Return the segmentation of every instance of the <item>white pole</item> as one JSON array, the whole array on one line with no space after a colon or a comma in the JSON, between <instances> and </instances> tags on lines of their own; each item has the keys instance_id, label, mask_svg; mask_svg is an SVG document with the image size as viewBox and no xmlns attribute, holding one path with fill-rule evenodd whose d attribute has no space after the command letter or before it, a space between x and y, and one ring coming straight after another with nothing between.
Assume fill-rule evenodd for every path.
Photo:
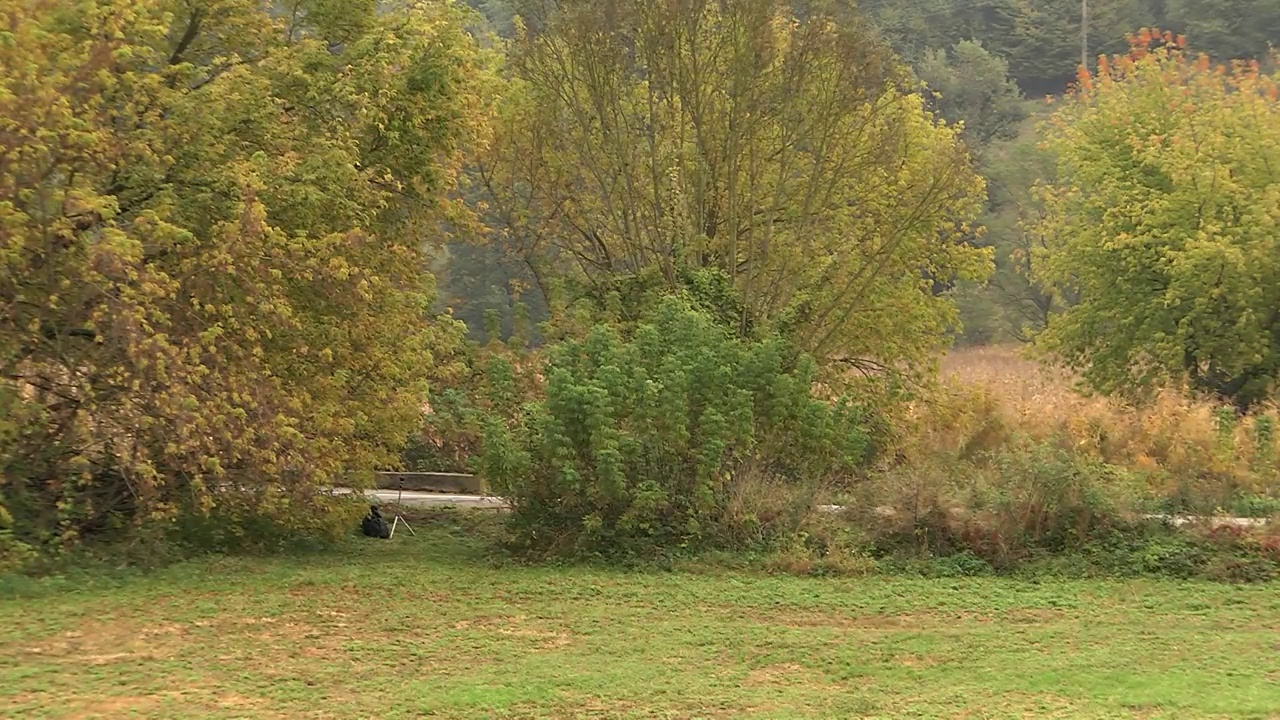
<instances>
[{"instance_id":1,"label":"white pole","mask_svg":"<svg viewBox=\"0 0 1280 720\"><path fill-rule=\"evenodd\" d=\"M1088 0L1082 0L1081 13L1081 65L1087 73L1090 68L1088 41L1089 16L1088 11Z\"/></svg>"}]
</instances>

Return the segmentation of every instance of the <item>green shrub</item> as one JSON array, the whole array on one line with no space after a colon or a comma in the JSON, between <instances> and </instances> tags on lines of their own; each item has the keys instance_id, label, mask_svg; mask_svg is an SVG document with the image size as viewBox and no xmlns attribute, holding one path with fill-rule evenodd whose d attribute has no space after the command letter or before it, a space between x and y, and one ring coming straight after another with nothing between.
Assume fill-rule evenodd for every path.
<instances>
[{"instance_id":1,"label":"green shrub","mask_svg":"<svg viewBox=\"0 0 1280 720\"><path fill-rule=\"evenodd\" d=\"M1254 494L1242 494L1231 503L1229 510L1229 514L1239 517L1265 518L1280 515L1280 498L1268 495Z\"/></svg>"},{"instance_id":2,"label":"green shrub","mask_svg":"<svg viewBox=\"0 0 1280 720\"><path fill-rule=\"evenodd\" d=\"M900 553L944 557L966 552L998 569L1008 569L1037 555L1078 551L1120 521L1121 511L1135 482L1124 473L1104 463L1045 442L1018 438L969 462L957 462L945 469L935 469L927 476L916 475L863 502L868 507L891 505L896 512L882 516L863 510L855 520L871 528L877 553L882 556Z\"/></svg>"},{"instance_id":3,"label":"green shrub","mask_svg":"<svg viewBox=\"0 0 1280 720\"><path fill-rule=\"evenodd\" d=\"M1213 548L1193 534L1157 520L1138 519L1134 521L1117 523L1096 535L1078 553L1096 575L1131 577L1146 575L1156 575L1180 578L1197 577L1208 560Z\"/></svg>"},{"instance_id":4,"label":"green shrub","mask_svg":"<svg viewBox=\"0 0 1280 720\"><path fill-rule=\"evenodd\" d=\"M647 554L675 548L742 546L775 536L807 515L820 485L853 474L868 458L870 444L863 408L845 398L828 404L813 397L816 364L777 339L747 340L736 337L703 312L674 297L663 300L652 314L624 337L613 328L598 326L582 340L566 340L547 350L545 399L525 405L514 424L491 420L486 426L480 467L493 488L511 500L514 535L531 551L556 554Z\"/></svg>"},{"instance_id":5,"label":"green shrub","mask_svg":"<svg viewBox=\"0 0 1280 720\"><path fill-rule=\"evenodd\" d=\"M205 512L197 508L184 508L176 521L164 526L158 526L149 539L153 543L159 545L171 543L191 551L249 552L274 552L293 548L324 547L352 534L359 526L361 517L368 512L369 502L356 494L331 496L318 492L286 498L282 497L275 501L298 509L298 514L291 525L285 527L270 515L235 506L217 507Z\"/></svg>"},{"instance_id":6,"label":"green shrub","mask_svg":"<svg viewBox=\"0 0 1280 720\"><path fill-rule=\"evenodd\" d=\"M0 502L0 574L20 570L33 558L34 554L32 548L15 537L13 531L13 518L2 502Z\"/></svg>"},{"instance_id":7,"label":"green shrub","mask_svg":"<svg viewBox=\"0 0 1280 720\"><path fill-rule=\"evenodd\" d=\"M1002 517L1006 533L1017 538L1017 545L1055 552L1079 549L1099 532L1115 523L1131 482L1124 472L1105 463L1044 443L1022 443L993 454L986 501L990 509Z\"/></svg>"},{"instance_id":8,"label":"green shrub","mask_svg":"<svg viewBox=\"0 0 1280 720\"><path fill-rule=\"evenodd\" d=\"M469 472L479 451L485 423L492 420L508 422L518 414L522 403L536 396L539 390L537 379L525 369L531 364L531 355L525 351L494 340L483 346L470 345L460 359L461 372L432 390L429 398L431 411L424 415L421 427L409 437L401 457L405 470L425 472Z\"/></svg>"},{"instance_id":9,"label":"green shrub","mask_svg":"<svg viewBox=\"0 0 1280 720\"><path fill-rule=\"evenodd\" d=\"M480 413L468 393L455 388L447 388L430 395L431 412L423 417L422 427L408 438L401 457L404 470L418 472L468 472L468 460L478 447L481 430Z\"/></svg>"}]
</instances>

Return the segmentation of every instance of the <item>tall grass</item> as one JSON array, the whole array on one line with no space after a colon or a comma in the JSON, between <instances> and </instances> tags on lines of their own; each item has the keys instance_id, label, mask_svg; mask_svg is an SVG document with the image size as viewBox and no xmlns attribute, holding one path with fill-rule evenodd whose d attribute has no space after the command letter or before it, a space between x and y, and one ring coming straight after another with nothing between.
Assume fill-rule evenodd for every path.
<instances>
[{"instance_id":1,"label":"tall grass","mask_svg":"<svg viewBox=\"0 0 1280 720\"><path fill-rule=\"evenodd\" d=\"M1277 459L1280 455L1279 412L1271 405L1241 417L1229 406L1170 390L1159 394L1150 404L1139 406L1081 393L1070 373L1029 360L1011 346L959 349L943 360L941 389L910 408L902 453L912 463L958 462L985 465L1011 448L1040 444L1051 446L1087 464L1101 464L1129 479L1141 480L1136 489L1143 504L1156 504L1158 509L1204 513L1269 514L1280 505Z\"/></svg>"},{"instance_id":2,"label":"tall grass","mask_svg":"<svg viewBox=\"0 0 1280 720\"><path fill-rule=\"evenodd\" d=\"M958 349L943 360L941 383L912 402L896 420L896 450L878 472L847 489L845 519L864 534L873 557L961 560L966 568L1011 569L1031 562L1081 560L1106 572L1171 574L1239 580L1272 578L1280 569L1280 522L1255 530L1215 528L1213 523L1197 524L1184 533L1150 517L1154 513L1270 516L1280 507L1275 457L1280 449L1273 429L1280 418L1274 406L1240 417L1231 407L1169 391L1142 407L1081 393L1070 374L1021 356L1014 347Z\"/></svg>"}]
</instances>

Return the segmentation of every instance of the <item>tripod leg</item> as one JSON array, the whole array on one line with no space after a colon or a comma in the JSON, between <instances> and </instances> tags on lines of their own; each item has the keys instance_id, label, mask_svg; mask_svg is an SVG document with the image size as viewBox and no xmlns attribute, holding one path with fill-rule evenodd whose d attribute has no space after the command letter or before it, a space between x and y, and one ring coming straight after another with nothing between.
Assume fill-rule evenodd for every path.
<instances>
[{"instance_id":1,"label":"tripod leg","mask_svg":"<svg viewBox=\"0 0 1280 720\"><path fill-rule=\"evenodd\" d=\"M410 533L411 535L416 537L416 533L412 528L409 523L400 516L396 515L393 520L393 523L388 538L389 539L393 538L395 530L398 525L403 524Z\"/></svg>"}]
</instances>

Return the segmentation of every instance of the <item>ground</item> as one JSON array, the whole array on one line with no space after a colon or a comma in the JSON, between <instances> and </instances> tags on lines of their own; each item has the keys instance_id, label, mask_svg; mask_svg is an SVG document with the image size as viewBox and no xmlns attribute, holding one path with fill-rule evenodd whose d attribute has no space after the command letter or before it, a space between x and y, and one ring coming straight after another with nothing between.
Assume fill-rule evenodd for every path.
<instances>
[{"instance_id":1,"label":"ground","mask_svg":"<svg viewBox=\"0 0 1280 720\"><path fill-rule=\"evenodd\" d=\"M0 716L25 718L230 717L275 718L711 718L1280 717L1280 595L1275 586L1240 586L1168 581L1034 581L992 578L934 579L899 577L807 578L705 568L663 572L521 566L491 561L488 549L452 524L419 524L416 538L399 532L393 541L355 540L336 551L278 557L199 560L144 574L13 586L0 604Z\"/></svg>"}]
</instances>

